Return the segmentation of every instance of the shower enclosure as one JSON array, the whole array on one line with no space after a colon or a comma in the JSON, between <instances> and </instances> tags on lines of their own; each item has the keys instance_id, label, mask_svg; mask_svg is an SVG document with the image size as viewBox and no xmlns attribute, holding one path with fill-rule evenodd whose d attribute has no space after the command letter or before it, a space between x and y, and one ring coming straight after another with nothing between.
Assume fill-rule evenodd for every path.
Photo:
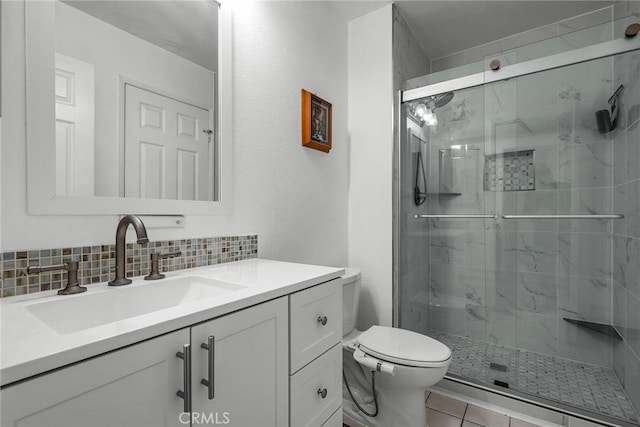
<instances>
[{"instance_id":1,"label":"shower enclosure","mask_svg":"<svg viewBox=\"0 0 640 427\"><path fill-rule=\"evenodd\" d=\"M640 425L640 92L640 37L622 37L581 48L557 38L488 58L483 62L409 81L401 95L397 193L397 325L431 336L450 346L454 357L447 377L615 425Z\"/></svg>"}]
</instances>

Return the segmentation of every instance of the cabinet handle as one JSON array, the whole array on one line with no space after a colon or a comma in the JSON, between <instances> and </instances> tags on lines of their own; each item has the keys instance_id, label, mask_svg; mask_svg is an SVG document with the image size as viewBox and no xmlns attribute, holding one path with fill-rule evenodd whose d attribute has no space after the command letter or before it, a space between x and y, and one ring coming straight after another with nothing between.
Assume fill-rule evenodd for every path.
<instances>
[{"instance_id":1,"label":"cabinet handle","mask_svg":"<svg viewBox=\"0 0 640 427\"><path fill-rule=\"evenodd\" d=\"M208 336L208 344L202 343L200 347L208 351L208 359L207 357L208 365L208 379L201 379L201 384L205 385L208 389L208 399L211 400L214 398L214 369L215 351L214 336Z\"/></svg>"},{"instance_id":2,"label":"cabinet handle","mask_svg":"<svg viewBox=\"0 0 640 427\"><path fill-rule=\"evenodd\" d=\"M325 316L320 316L319 318L318 316L317 322L322 324L324 327L327 323L327 317Z\"/></svg>"},{"instance_id":3,"label":"cabinet handle","mask_svg":"<svg viewBox=\"0 0 640 427\"><path fill-rule=\"evenodd\" d=\"M182 352L177 352L175 356L183 360L183 385L184 391L180 390L175 394L184 400L183 412L191 412L191 349L190 344L184 344Z\"/></svg>"},{"instance_id":4,"label":"cabinet handle","mask_svg":"<svg viewBox=\"0 0 640 427\"><path fill-rule=\"evenodd\" d=\"M327 389L325 388L321 388L323 389L318 389L317 394L319 394L323 400L324 399L325 399L327 395Z\"/></svg>"}]
</instances>

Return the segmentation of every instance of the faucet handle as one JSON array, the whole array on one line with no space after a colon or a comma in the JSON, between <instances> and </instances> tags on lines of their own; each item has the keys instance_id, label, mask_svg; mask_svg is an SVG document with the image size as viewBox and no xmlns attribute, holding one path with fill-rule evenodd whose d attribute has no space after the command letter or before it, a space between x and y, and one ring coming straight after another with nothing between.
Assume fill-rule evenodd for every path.
<instances>
[{"instance_id":1,"label":"faucet handle","mask_svg":"<svg viewBox=\"0 0 640 427\"><path fill-rule=\"evenodd\" d=\"M65 260L63 264L48 266L30 266L26 269L28 274L37 274L45 272L60 270L65 270L68 272L67 279L67 284L64 289L58 291L58 295L67 295L85 292L87 288L79 285L78 280L78 261L69 260Z\"/></svg>"},{"instance_id":2,"label":"faucet handle","mask_svg":"<svg viewBox=\"0 0 640 427\"><path fill-rule=\"evenodd\" d=\"M161 279L165 277L165 275L159 272L159 259L165 259L180 256L182 252L178 252L174 252L162 254L158 253L152 253L150 258L151 260L151 270L149 274L143 278L146 280L156 280Z\"/></svg>"}]
</instances>

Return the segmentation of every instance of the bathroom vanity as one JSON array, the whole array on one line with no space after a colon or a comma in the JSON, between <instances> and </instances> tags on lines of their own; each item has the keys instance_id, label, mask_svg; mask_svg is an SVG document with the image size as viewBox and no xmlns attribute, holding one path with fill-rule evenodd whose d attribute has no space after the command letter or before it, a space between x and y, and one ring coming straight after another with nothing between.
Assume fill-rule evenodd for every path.
<instances>
[{"instance_id":1,"label":"bathroom vanity","mask_svg":"<svg viewBox=\"0 0 640 427\"><path fill-rule=\"evenodd\" d=\"M150 282L139 279L122 288L108 288L106 284L92 285L85 294L66 296L44 295L9 298L2 302L1 425L128 426L234 425L241 426L340 426L342 422L341 350L342 322L342 289L338 279L344 269L254 259L170 273L166 279Z\"/></svg>"}]
</instances>

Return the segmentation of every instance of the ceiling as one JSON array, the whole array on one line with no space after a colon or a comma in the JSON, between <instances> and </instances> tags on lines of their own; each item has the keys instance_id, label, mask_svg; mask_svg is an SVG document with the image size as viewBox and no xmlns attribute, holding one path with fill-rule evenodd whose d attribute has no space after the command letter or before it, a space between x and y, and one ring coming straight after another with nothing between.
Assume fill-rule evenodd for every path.
<instances>
[{"instance_id":1,"label":"ceiling","mask_svg":"<svg viewBox=\"0 0 640 427\"><path fill-rule=\"evenodd\" d=\"M212 71L217 71L217 44L218 35L217 31L218 7L214 1L208 0L186 1L118 0L62 0L66 3L101 20L185 58Z\"/></svg>"},{"instance_id":2,"label":"ceiling","mask_svg":"<svg viewBox=\"0 0 640 427\"><path fill-rule=\"evenodd\" d=\"M612 5L614 1L580 0L503 0L499 1L469 0L396 0L395 3L426 54L431 60L571 17ZM213 70L216 68L217 44L210 41L217 40L217 27L210 24L217 21L217 6L210 0L168 2L164 1L132 0L123 1L65 0L69 4L116 26ZM391 0L332 0L336 10L345 20L350 20L376 10L392 2Z\"/></svg>"},{"instance_id":3,"label":"ceiling","mask_svg":"<svg viewBox=\"0 0 640 427\"><path fill-rule=\"evenodd\" d=\"M561 20L612 5L614 1L576 0L565 1L521 0L486 1L480 0L470 1L452 0L399 0L394 2L397 6L429 59L434 59ZM346 19L352 19L370 12L392 2L390 1L336 1L334 4Z\"/></svg>"}]
</instances>

